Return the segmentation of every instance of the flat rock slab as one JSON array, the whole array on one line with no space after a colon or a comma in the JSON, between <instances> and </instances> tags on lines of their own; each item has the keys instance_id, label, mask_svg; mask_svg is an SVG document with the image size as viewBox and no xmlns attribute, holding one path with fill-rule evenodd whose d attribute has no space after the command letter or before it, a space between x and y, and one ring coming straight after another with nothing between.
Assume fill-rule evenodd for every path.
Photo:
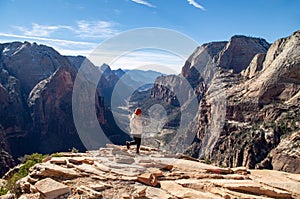
<instances>
[{"instance_id":1,"label":"flat rock slab","mask_svg":"<svg viewBox=\"0 0 300 199\"><path fill-rule=\"evenodd\" d=\"M116 156L114 159L114 160L116 163L125 164L133 164L135 161L135 159L131 157L121 156Z\"/></svg>"},{"instance_id":2,"label":"flat rock slab","mask_svg":"<svg viewBox=\"0 0 300 199\"><path fill-rule=\"evenodd\" d=\"M58 165L47 163L43 163L41 164L37 164L29 170L32 171L30 174L32 176L53 177L65 179L70 179L74 178L79 177L82 175L72 169L62 167Z\"/></svg>"},{"instance_id":3,"label":"flat rock slab","mask_svg":"<svg viewBox=\"0 0 300 199\"><path fill-rule=\"evenodd\" d=\"M221 197L217 195L207 192L198 191L196 190L183 187L175 182L173 181L161 181L160 183L162 189L175 196L181 198L192 198L215 199L221 199Z\"/></svg>"},{"instance_id":4,"label":"flat rock slab","mask_svg":"<svg viewBox=\"0 0 300 199\"><path fill-rule=\"evenodd\" d=\"M168 193L164 190L158 188L152 187L147 187L146 192L146 196L147 198L156 199L171 199L175 198L175 197Z\"/></svg>"},{"instance_id":5,"label":"flat rock slab","mask_svg":"<svg viewBox=\"0 0 300 199\"><path fill-rule=\"evenodd\" d=\"M66 165L67 164L67 160L69 160L65 157L53 157L49 160L51 164L61 164Z\"/></svg>"},{"instance_id":6,"label":"flat rock slab","mask_svg":"<svg viewBox=\"0 0 300 199\"><path fill-rule=\"evenodd\" d=\"M54 199L61 195L64 195L70 192L70 188L67 186L50 178L47 178L40 181L39 181L34 185L39 192L43 195L45 199Z\"/></svg>"},{"instance_id":7,"label":"flat rock slab","mask_svg":"<svg viewBox=\"0 0 300 199\"><path fill-rule=\"evenodd\" d=\"M293 174L279 171L271 170L252 170L250 171L251 175L249 177L254 181L271 186L277 188L291 192L296 198L300 198L300 189L299 174Z\"/></svg>"},{"instance_id":8,"label":"flat rock slab","mask_svg":"<svg viewBox=\"0 0 300 199\"><path fill-rule=\"evenodd\" d=\"M227 189L244 193L250 193L256 195L263 195L276 198L292 198L292 196L289 192L272 187L265 185L265 186L261 184L255 182L251 180L236 180L218 179L213 179L208 181L219 187L227 188Z\"/></svg>"},{"instance_id":9,"label":"flat rock slab","mask_svg":"<svg viewBox=\"0 0 300 199\"><path fill-rule=\"evenodd\" d=\"M74 166L76 169L82 172L93 174L97 175L101 175L105 174L104 172L96 168L92 165L86 164L85 163L83 164Z\"/></svg>"},{"instance_id":10,"label":"flat rock slab","mask_svg":"<svg viewBox=\"0 0 300 199\"><path fill-rule=\"evenodd\" d=\"M70 157L68 161L71 163L76 164L83 164L83 163L92 165L93 163L94 165L94 160L92 158L82 157L72 157L71 159Z\"/></svg>"},{"instance_id":11,"label":"flat rock slab","mask_svg":"<svg viewBox=\"0 0 300 199\"><path fill-rule=\"evenodd\" d=\"M98 183L90 185L90 188L96 191L102 191L108 188L110 188L113 186L105 183L99 182Z\"/></svg>"}]
</instances>

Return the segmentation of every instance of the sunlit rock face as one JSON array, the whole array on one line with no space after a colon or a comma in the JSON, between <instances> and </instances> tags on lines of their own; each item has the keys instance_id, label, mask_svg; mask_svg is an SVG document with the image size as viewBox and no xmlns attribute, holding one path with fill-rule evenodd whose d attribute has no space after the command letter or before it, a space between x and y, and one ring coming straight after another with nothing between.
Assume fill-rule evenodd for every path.
<instances>
[{"instance_id":1,"label":"sunlit rock face","mask_svg":"<svg viewBox=\"0 0 300 199\"><path fill-rule=\"evenodd\" d=\"M252 60L245 58L249 61L244 63L244 67L238 69L234 67L230 70L220 69L214 76L205 94L200 102L199 111L188 132L189 133L196 131L198 136L196 141L187 151L197 157L207 158L218 165L229 166L245 166L249 168L266 168L299 173L299 152L298 140L299 130L299 110L300 70L299 31L288 37L274 42L267 51L268 45L263 44L261 47L266 47L264 51L258 50L258 52L252 56ZM217 108L225 104L226 108L222 110L226 113L222 121L217 120L222 118L222 112L220 112L214 116L214 107ZM207 142L207 139L213 137L217 133L219 133L212 148ZM217 101L211 99L217 95L222 97L221 93L224 93L223 100ZM211 131L215 125L223 126L217 131ZM285 142L289 147L283 147ZM230 69L230 65L227 67L221 67ZM284 158L286 161L279 160ZM238 66L233 63L232 66ZM218 89L212 89L213 86ZM242 62L238 65L241 66Z\"/></svg>"},{"instance_id":2,"label":"sunlit rock face","mask_svg":"<svg viewBox=\"0 0 300 199\"><path fill-rule=\"evenodd\" d=\"M184 136L188 141L193 137L193 142L185 152L195 157L207 159L218 165L227 166L245 166L249 168L266 168L299 173L299 167L292 165L299 165L299 159L297 135L299 131L299 59L299 30L289 37L280 39L270 46L264 39L241 36L234 36L227 42L213 42L199 46L188 59L182 69L180 76L189 82L199 102L198 112L190 123ZM180 81L173 82L176 77L168 76L158 78L151 92L151 98L154 102L160 100L176 108L178 117L171 116L175 119L166 124L168 128L180 126L180 114L182 110L179 106L176 93L171 89L165 86L164 81L179 88ZM283 147L283 141L293 148ZM284 163L280 161L280 157L285 159ZM188 94L184 98L192 96ZM284 155L280 156L281 151Z\"/></svg>"}]
</instances>

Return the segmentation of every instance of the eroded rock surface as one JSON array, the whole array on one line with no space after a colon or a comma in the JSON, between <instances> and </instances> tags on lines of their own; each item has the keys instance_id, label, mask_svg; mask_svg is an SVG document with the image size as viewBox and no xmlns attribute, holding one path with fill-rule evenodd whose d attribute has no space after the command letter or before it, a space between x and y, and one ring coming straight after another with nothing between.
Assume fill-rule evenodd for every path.
<instances>
[{"instance_id":1,"label":"eroded rock surface","mask_svg":"<svg viewBox=\"0 0 300 199\"><path fill-rule=\"evenodd\" d=\"M132 198L166 199L187 198L300 198L300 175L283 172L268 170L248 170L245 168L222 168L206 164L193 160L181 159L179 155L171 157L171 155L153 148L146 147L142 147L140 156L135 154L135 149L127 150L125 146L107 145L107 147L94 151L89 151L85 153L60 153L61 157L54 157L45 159L43 163L38 164L31 168L28 176L16 182L22 194L20 198L37 198L42 197L47 198L71 198L75 199L86 198L105 198L109 199ZM121 159L134 160L129 162L125 161L117 162Z\"/></svg>"}]
</instances>

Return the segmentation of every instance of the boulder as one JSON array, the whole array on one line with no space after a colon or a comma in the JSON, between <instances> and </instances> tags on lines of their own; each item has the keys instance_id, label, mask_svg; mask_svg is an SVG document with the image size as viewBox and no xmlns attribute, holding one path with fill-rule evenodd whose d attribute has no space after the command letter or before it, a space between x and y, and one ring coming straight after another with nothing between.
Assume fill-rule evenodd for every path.
<instances>
[{"instance_id":1,"label":"boulder","mask_svg":"<svg viewBox=\"0 0 300 199\"><path fill-rule=\"evenodd\" d=\"M70 193L70 188L67 186L50 178L46 178L42 180L37 182L35 185L36 189L40 192L45 199L54 199L58 197L59 196L64 195Z\"/></svg>"},{"instance_id":2,"label":"boulder","mask_svg":"<svg viewBox=\"0 0 300 199\"><path fill-rule=\"evenodd\" d=\"M137 181L143 183L147 185L153 186L154 187L158 185L158 181L156 176L150 173L146 173L139 175L137 179Z\"/></svg>"}]
</instances>

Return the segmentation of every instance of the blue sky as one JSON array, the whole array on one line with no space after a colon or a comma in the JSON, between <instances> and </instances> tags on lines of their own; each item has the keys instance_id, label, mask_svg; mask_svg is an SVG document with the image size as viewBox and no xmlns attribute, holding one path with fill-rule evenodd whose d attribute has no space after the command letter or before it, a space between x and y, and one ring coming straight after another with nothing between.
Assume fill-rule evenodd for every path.
<instances>
[{"instance_id":1,"label":"blue sky","mask_svg":"<svg viewBox=\"0 0 300 199\"><path fill-rule=\"evenodd\" d=\"M151 27L157 27L166 28L178 31L192 38L200 44L212 41L218 41L229 40L231 36L238 34L264 38L271 43L280 38L288 36L300 28L300 0L254 0L250 1L242 0L131 0L15 0L0 0L0 7L0 42L25 41L35 42L52 46L62 54L73 55L81 54L86 56L102 42L122 32L136 28ZM162 53L165 57L165 64L181 65L185 62L167 53ZM151 63L158 52L138 52L137 56L144 57ZM131 68L127 65L135 61L125 58L112 67Z\"/></svg>"}]
</instances>

